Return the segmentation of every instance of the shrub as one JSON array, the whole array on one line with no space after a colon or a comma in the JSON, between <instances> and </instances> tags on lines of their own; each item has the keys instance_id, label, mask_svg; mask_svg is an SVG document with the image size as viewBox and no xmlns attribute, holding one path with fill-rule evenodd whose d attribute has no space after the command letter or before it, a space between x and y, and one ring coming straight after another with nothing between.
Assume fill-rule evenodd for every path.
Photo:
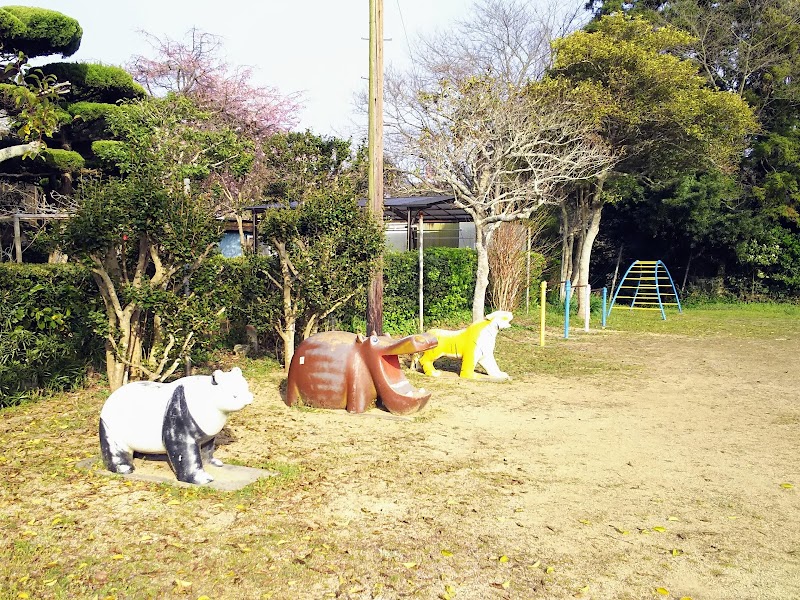
<instances>
[{"instance_id":1,"label":"shrub","mask_svg":"<svg viewBox=\"0 0 800 600\"><path fill-rule=\"evenodd\" d=\"M132 99L145 97L146 92L139 84L135 82L130 74L120 67L100 64L84 63L58 62L45 65L40 68L45 75L54 74L59 82L69 81L71 85L68 97L73 102L82 101L104 103L113 103L121 99Z\"/></svg>"},{"instance_id":2,"label":"shrub","mask_svg":"<svg viewBox=\"0 0 800 600\"><path fill-rule=\"evenodd\" d=\"M105 103L89 102L81 101L69 105L65 108L72 117L77 117L86 122L102 119L106 118L109 114L120 111L120 106Z\"/></svg>"},{"instance_id":3,"label":"shrub","mask_svg":"<svg viewBox=\"0 0 800 600\"><path fill-rule=\"evenodd\" d=\"M0 407L16 404L38 389L53 390L69 389L82 382L89 366L98 359L102 348L102 339L93 332L101 314L97 290L89 270L75 265L23 265L0 263Z\"/></svg>"},{"instance_id":4,"label":"shrub","mask_svg":"<svg viewBox=\"0 0 800 600\"><path fill-rule=\"evenodd\" d=\"M53 148L47 148L42 153L42 157L47 165L62 172L75 172L81 169L85 166L85 159L78 153L73 151Z\"/></svg>"},{"instance_id":5,"label":"shrub","mask_svg":"<svg viewBox=\"0 0 800 600\"><path fill-rule=\"evenodd\" d=\"M439 323L471 321L471 309L474 292L477 255L473 249L435 247L423 250L424 267L423 272L423 310L426 328L433 323ZM418 251L390 252L385 255L384 268L384 322L385 330L394 334L408 334L417 331L419 314L419 280Z\"/></svg>"}]
</instances>

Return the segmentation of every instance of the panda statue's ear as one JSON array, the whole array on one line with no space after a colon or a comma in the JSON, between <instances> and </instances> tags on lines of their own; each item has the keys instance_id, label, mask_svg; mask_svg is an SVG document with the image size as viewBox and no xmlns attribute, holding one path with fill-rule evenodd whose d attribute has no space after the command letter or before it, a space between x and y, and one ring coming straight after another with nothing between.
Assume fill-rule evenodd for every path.
<instances>
[{"instance_id":1,"label":"panda statue's ear","mask_svg":"<svg viewBox=\"0 0 800 600\"><path fill-rule=\"evenodd\" d=\"M230 372L233 374L240 375L243 373L239 367L233 367Z\"/></svg>"},{"instance_id":2,"label":"panda statue's ear","mask_svg":"<svg viewBox=\"0 0 800 600\"><path fill-rule=\"evenodd\" d=\"M219 383L219 378L224 375L222 371L220 370L216 370L211 374L211 379L212 385L218 385Z\"/></svg>"}]
</instances>

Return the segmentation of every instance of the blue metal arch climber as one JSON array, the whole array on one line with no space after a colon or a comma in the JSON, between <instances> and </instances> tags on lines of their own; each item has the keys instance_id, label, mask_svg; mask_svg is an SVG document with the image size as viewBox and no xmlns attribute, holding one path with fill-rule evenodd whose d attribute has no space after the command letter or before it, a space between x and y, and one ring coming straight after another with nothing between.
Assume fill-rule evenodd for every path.
<instances>
[{"instance_id":1,"label":"blue metal arch climber","mask_svg":"<svg viewBox=\"0 0 800 600\"><path fill-rule=\"evenodd\" d=\"M607 317L611 312L617 300L626 300L631 302L624 305L631 310L660 310L662 319L666 320L665 306L677 306L678 312L682 314L682 308L674 282L666 266L661 260L653 261L641 261L637 260L632 263L622 278L608 308ZM624 290L623 295L619 293Z\"/></svg>"}]
</instances>

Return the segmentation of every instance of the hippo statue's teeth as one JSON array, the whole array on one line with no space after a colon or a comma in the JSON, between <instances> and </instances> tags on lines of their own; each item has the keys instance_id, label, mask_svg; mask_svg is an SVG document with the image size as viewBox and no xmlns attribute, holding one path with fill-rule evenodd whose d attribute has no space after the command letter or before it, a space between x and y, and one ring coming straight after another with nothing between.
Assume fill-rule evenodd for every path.
<instances>
[{"instance_id":1,"label":"hippo statue's teeth","mask_svg":"<svg viewBox=\"0 0 800 600\"><path fill-rule=\"evenodd\" d=\"M414 394L415 390L408 380L402 380L394 383L390 384L391 389L397 393L406 394Z\"/></svg>"}]
</instances>

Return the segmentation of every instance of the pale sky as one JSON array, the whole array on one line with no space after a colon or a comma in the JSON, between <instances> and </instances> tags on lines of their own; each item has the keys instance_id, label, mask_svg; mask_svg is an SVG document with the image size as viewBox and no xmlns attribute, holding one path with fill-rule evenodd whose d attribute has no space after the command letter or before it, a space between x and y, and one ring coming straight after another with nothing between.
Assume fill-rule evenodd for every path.
<instances>
[{"instance_id":1,"label":"pale sky","mask_svg":"<svg viewBox=\"0 0 800 600\"><path fill-rule=\"evenodd\" d=\"M355 94L367 87L368 65L369 0L203 0L14 0L8 4L40 7L58 11L79 21L84 32L79 52L63 60L101 63L123 66L136 54L152 55L149 45L138 31L145 31L160 38L167 36L175 40L184 40L184 34L193 27L223 37L225 57L232 66L253 66L253 84L274 86L284 93L302 92L304 107L296 130L310 129L317 134L347 137L365 128L365 118L354 110ZM473 0L384 0L384 37L392 40L384 42L385 65L408 66L409 44L420 34L429 34L468 14ZM54 55L45 62L60 61L60 55Z\"/></svg>"}]
</instances>

